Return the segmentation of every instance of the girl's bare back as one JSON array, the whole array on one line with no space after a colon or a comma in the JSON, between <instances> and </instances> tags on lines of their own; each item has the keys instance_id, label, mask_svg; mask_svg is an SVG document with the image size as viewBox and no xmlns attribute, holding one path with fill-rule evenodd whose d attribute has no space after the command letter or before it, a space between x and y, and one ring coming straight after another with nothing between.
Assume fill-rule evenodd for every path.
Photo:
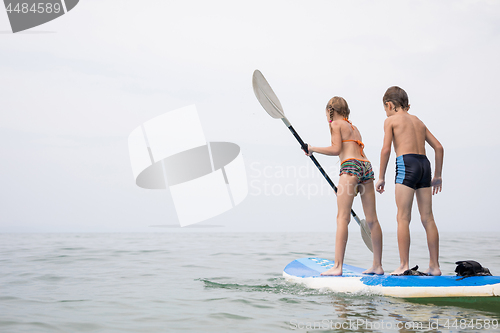
<instances>
[{"instance_id":1,"label":"girl's bare back","mask_svg":"<svg viewBox=\"0 0 500 333\"><path fill-rule=\"evenodd\" d=\"M354 141L362 142L362 138L360 133L356 126L352 125L348 122L344 120L340 120L336 122L340 128L340 132L342 141L349 140L356 140L353 141L342 142L342 149L339 155L339 160L343 161L347 159L352 158L363 160L367 160L367 156L362 156L362 154L365 155L360 148L359 144Z\"/></svg>"}]
</instances>

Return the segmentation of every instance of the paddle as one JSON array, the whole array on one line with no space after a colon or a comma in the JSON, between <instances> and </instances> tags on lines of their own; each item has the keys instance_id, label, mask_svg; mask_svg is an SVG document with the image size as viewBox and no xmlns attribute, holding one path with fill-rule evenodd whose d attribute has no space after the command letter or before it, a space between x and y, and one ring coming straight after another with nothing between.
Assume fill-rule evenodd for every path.
<instances>
[{"instance_id":1,"label":"paddle","mask_svg":"<svg viewBox=\"0 0 500 333\"><path fill-rule=\"evenodd\" d=\"M262 106L270 116L276 119L281 119L291 132L300 144L302 149L306 152L308 152L308 146L303 141L286 117L280 102L267 81L259 70L255 70L253 74L253 79L252 81L254 93ZM362 238L369 250L373 252L371 238L371 233L365 220L361 220L351 208L351 214L358 224L360 226ZM326 173L313 155L309 156L320 172L336 193L337 193L337 188Z\"/></svg>"}]
</instances>

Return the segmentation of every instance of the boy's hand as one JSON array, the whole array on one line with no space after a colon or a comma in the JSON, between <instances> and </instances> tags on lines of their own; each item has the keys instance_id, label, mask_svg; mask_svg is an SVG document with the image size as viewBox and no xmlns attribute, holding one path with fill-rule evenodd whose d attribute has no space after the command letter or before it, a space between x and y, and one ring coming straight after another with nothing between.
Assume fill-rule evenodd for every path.
<instances>
[{"instance_id":1,"label":"boy's hand","mask_svg":"<svg viewBox=\"0 0 500 333\"><path fill-rule=\"evenodd\" d=\"M431 182L432 189L432 193L433 195L439 193L437 192L441 192L442 188L442 178L440 177L434 177Z\"/></svg>"},{"instance_id":2,"label":"boy's hand","mask_svg":"<svg viewBox=\"0 0 500 333\"><path fill-rule=\"evenodd\" d=\"M382 194L385 190L384 187L385 189L385 180L379 179L376 184L375 187L376 191Z\"/></svg>"}]
</instances>

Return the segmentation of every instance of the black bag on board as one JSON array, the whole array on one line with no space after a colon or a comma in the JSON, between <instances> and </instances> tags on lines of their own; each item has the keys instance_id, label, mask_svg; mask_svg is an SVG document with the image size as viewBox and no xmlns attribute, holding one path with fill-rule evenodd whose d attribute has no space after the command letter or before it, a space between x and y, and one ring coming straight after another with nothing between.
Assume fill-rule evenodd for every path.
<instances>
[{"instance_id":1,"label":"black bag on board","mask_svg":"<svg viewBox=\"0 0 500 333\"><path fill-rule=\"evenodd\" d=\"M489 269L481 266L481 264L475 261L471 260L466 260L468 261L458 261L456 262L457 266L455 270L457 276L462 276L460 280L467 277L476 276L490 276L492 275L489 270Z\"/></svg>"}]
</instances>

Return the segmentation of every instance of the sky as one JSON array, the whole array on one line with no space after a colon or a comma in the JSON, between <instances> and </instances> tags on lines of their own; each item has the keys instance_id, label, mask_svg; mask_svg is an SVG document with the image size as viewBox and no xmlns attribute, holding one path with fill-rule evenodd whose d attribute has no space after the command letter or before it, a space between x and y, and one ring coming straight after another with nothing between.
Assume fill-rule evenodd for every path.
<instances>
[{"instance_id":1,"label":"sky","mask_svg":"<svg viewBox=\"0 0 500 333\"><path fill-rule=\"evenodd\" d=\"M281 101L288 119L304 140L315 146L327 146L330 140L324 113L326 103L332 96L343 96L350 105L352 121L362 133L366 153L377 174L385 116L381 99L388 86L399 85L408 92L412 112L421 119L444 146L443 192L433 197L434 214L440 231L500 231L497 214L496 167L500 165L497 91L500 86L500 1L260 1L138 1L82 0L75 8L58 19L20 33L12 34L6 12L0 9L0 232L186 232L185 228L175 228L179 223L169 190L146 190L135 185L128 149L128 136L134 129L154 117L195 103L207 141L226 141L238 144L245 162L249 188L248 196L241 204L188 230L262 232L286 231L334 232L337 207L334 194L282 122L269 116L256 100L251 86L253 70L260 69ZM395 157L393 152L388 166L386 193L377 196L378 217L384 231L396 231L396 212L393 181ZM334 182L338 183L338 157L316 156ZM423 231L415 208L411 230ZM360 199L356 198L353 209L363 217ZM428 158L434 163L433 150L428 146Z\"/></svg>"}]
</instances>

